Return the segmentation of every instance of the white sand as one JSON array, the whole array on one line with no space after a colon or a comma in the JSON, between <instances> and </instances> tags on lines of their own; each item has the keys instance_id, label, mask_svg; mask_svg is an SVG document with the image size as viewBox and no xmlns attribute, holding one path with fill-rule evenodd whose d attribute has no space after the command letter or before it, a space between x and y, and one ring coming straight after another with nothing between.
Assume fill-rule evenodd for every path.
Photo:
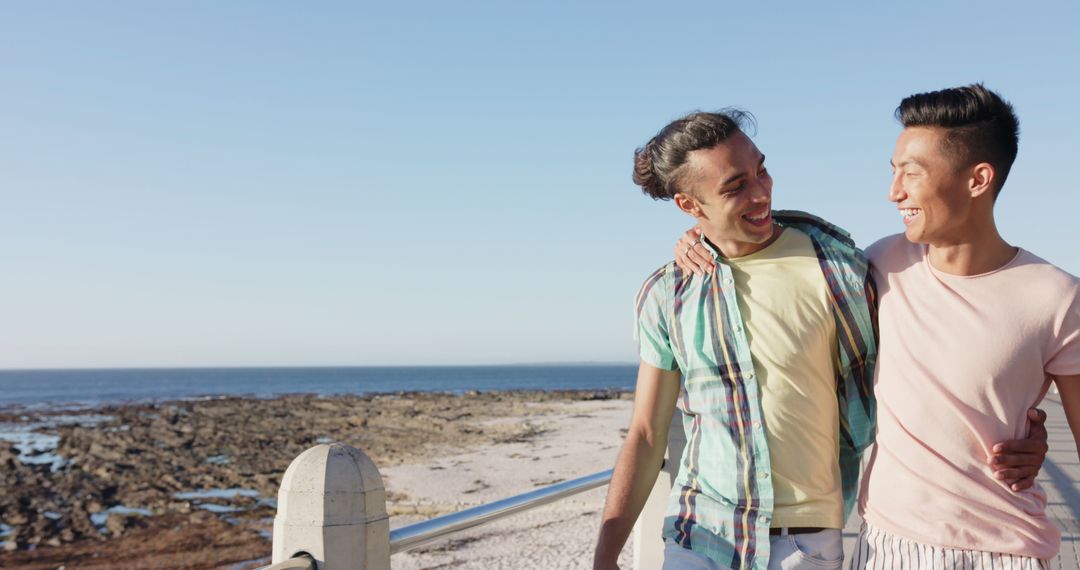
<instances>
[{"instance_id":1,"label":"white sand","mask_svg":"<svg viewBox=\"0 0 1080 570\"><path fill-rule=\"evenodd\" d=\"M528 442L506 443L421 464L393 466L381 470L389 492L407 494L406 510L413 504L421 514L391 514L391 528L519 494L560 481L576 478L612 468L629 420L632 404L629 400L560 403L558 413L516 418L512 421L525 422L546 431ZM607 486L460 533L439 543L391 556L391 565L394 570L449 567L467 569L589 569ZM619 559L621 568L632 568L630 540Z\"/></svg>"}]
</instances>

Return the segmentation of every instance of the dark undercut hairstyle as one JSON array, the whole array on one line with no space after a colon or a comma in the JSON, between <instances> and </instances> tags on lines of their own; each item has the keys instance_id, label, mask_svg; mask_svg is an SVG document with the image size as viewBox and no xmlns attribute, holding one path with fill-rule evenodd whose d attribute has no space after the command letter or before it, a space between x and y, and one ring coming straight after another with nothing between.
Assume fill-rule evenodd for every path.
<instances>
[{"instance_id":1,"label":"dark undercut hairstyle","mask_svg":"<svg viewBox=\"0 0 1080 570\"><path fill-rule=\"evenodd\" d=\"M972 85L913 95L904 99L895 111L895 117L906 127L935 127L947 130L942 145L942 151L961 168L984 162L993 165L996 176L993 189L995 199L1001 190L1017 155L1019 134L1019 122L1011 104L1003 99L996 93L978 83Z\"/></svg>"},{"instance_id":2,"label":"dark undercut hairstyle","mask_svg":"<svg viewBox=\"0 0 1080 570\"><path fill-rule=\"evenodd\" d=\"M678 193L689 193L688 180L692 179L692 169L688 164L689 154L694 151L711 148L749 127L753 128L755 124L753 116L748 112L734 108L729 108L714 112L695 112L669 123L643 147L637 149L634 154L633 182L642 188L643 192L656 200L670 200Z\"/></svg>"}]
</instances>

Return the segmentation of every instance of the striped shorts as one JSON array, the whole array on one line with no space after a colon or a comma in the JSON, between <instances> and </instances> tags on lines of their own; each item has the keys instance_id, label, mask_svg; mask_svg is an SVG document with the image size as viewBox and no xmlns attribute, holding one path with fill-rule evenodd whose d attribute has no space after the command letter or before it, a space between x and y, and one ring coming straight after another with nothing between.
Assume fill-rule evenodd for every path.
<instances>
[{"instance_id":1,"label":"striped shorts","mask_svg":"<svg viewBox=\"0 0 1080 570\"><path fill-rule=\"evenodd\" d=\"M962 570L1050 570L1050 561L1025 556L970 550L955 549L923 544L897 537L863 522L859 535L851 555L850 570L876 569L915 570L931 569Z\"/></svg>"}]
</instances>

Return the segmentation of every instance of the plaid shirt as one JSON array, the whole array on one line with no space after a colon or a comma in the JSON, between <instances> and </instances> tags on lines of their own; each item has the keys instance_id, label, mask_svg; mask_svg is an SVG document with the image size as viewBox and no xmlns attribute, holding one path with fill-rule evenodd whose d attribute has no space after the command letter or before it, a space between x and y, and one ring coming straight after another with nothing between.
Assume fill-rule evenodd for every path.
<instances>
[{"instance_id":1,"label":"plaid shirt","mask_svg":"<svg viewBox=\"0 0 1080 570\"><path fill-rule=\"evenodd\" d=\"M718 269L711 275L697 276L680 270L672 261L647 278L637 297L637 335L642 360L658 368L683 371L679 406L687 441L664 523L664 536L731 568L767 570L773 501L770 460L760 399L761 394L739 308L731 269L714 250ZM844 231L804 212L775 211L773 220L779 225L799 229L810 237L829 291L828 297L835 320L837 353L834 362L837 400L840 412L839 457L845 519L849 516L857 496L860 461L864 450L872 443L875 425L875 405L872 388L877 336L875 293L867 259Z\"/></svg>"}]
</instances>

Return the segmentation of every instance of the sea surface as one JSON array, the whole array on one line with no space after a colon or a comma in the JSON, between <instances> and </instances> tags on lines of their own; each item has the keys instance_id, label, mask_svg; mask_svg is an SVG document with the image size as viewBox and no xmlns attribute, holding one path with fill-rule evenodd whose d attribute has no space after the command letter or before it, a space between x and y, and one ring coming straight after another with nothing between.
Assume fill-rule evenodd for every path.
<instances>
[{"instance_id":1,"label":"sea surface","mask_svg":"<svg viewBox=\"0 0 1080 570\"><path fill-rule=\"evenodd\" d=\"M0 407L18 406L23 408L81 406L115 403L208 397L225 395L267 397L293 393L332 394L359 394L413 391L461 393L466 391L600 389L631 390L636 376L636 364L587 364L582 365L516 365L482 366L255 368L96 369L92 370L0 370Z\"/></svg>"}]
</instances>

